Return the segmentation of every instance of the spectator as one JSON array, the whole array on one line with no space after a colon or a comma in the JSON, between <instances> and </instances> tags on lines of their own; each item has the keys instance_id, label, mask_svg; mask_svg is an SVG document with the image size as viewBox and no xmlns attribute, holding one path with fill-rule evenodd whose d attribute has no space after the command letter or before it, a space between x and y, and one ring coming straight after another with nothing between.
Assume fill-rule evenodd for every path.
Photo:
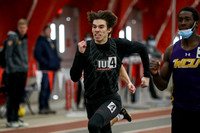
<instances>
[{"instance_id":1,"label":"spectator","mask_svg":"<svg viewBox=\"0 0 200 133\"><path fill-rule=\"evenodd\" d=\"M88 32L87 32L84 37L85 42L86 41L88 41L92 40L92 34Z\"/></svg>"},{"instance_id":2,"label":"spectator","mask_svg":"<svg viewBox=\"0 0 200 133\"><path fill-rule=\"evenodd\" d=\"M155 40L153 35L149 35L146 40L147 51L148 51L150 58L150 59L154 58L152 59L156 59L160 60L162 56L162 53L156 48L155 44ZM150 76L149 89L150 93L152 98L155 99L160 99L160 98L157 94L155 88L152 78Z\"/></svg>"},{"instance_id":3,"label":"spectator","mask_svg":"<svg viewBox=\"0 0 200 133\"><path fill-rule=\"evenodd\" d=\"M58 55L56 43L56 40L51 40L50 36L51 30L49 25L46 25L43 29L43 35L38 37L35 48L34 52L34 56L38 62L39 68L42 72L42 76L41 89L39 95L39 114L47 114L51 113L54 114L57 112L51 109L49 104L50 96L51 93L49 80L48 71L55 71L59 70L60 66L60 62L61 60Z\"/></svg>"},{"instance_id":4,"label":"spectator","mask_svg":"<svg viewBox=\"0 0 200 133\"><path fill-rule=\"evenodd\" d=\"M17 30L15 31L10 31L8 34L8 38L6 42L6 49L5 53L6 63L5 69L7 78L7 82L6 85L8 93L7 102L7 121L6 126L9 127L13 127L15 128L23 126L28 126L28 123L26 123L21 120L19 120L18 113L20 102L22 102L24 98L24 91L26 83L27 78L28 66L28 54L27 50L28 45L27 38L28 22L24 19L20 19L17 24Z\"/></svg>"}]
</instances>

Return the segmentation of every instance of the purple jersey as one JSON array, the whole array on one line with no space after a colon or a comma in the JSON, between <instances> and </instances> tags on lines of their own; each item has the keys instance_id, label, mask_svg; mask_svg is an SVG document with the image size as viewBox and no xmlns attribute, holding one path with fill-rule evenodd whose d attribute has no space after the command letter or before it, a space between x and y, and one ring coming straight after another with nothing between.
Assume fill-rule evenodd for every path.
<instances>
[{"instance_id":1,"label":"purple jersey","mask_svg":"<svg viewBox=\"0 0 200 133\"><path fill-rule=\"evenodd\" d=\"M194 111L200 110L200 44L195 48L193 50L187 51L181 48L181 41L178 41L178 42L174 44L174 47L171 55L170 64L170 68L172 68L173 74L173 81L172 96L172 100L173 106L183 108L187 110Z\"/></svg>"}]
</instances>

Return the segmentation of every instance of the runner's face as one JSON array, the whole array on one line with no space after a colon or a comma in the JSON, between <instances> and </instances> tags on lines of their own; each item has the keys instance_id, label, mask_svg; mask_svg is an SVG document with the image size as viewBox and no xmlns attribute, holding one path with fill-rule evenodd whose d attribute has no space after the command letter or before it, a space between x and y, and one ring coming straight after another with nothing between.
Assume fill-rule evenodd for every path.
<instances>
[{"instance_id":1,"label":"runner's face","mask_svg":"<svg viewBox=\"0 0 200 133\"><path fill-rule=\"evenodd\" d=\"M192 28L192 27L194 24L194 19L192 13L193 12L185 11L181 11L178 16L178 29L180 30L184 30Z\"/></svg>"},{"instance_id":2,"label":"runner's face","mask_svg":"<svg viewBox=\"0 0 200 133\"><path fill-rule=\"evenodd\" d=\"M95 42L95 43L100 44L105 44L107 42L108 38L108 33L112 32L111 31L111 28L107 28L107 25L105 20L101 19L95 19L93 22L92 27L92 31Z\"/></svg>"}]
</instances>

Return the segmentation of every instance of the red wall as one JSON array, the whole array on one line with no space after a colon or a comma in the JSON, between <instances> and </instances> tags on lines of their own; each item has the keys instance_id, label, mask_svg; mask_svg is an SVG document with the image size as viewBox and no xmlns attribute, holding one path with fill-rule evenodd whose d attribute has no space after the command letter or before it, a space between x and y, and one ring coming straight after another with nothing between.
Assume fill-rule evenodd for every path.
<instances>
[{"instance_id":1,"label":"red wall","mask_svg":"<svg viewBox=\"0 0 200 133\"><path fill-rule=\"evenodd\" d=\"M0 26L0 43L1 43L5 40L7 36L7 32L11 30L16 30L17 28L17 21L21 18L27 18L30 9L32 4L33 0L16 0L18 1L12 0L5 0L0 2L0 19L1 17ZM19 4L22 3L24 4Z\"/></svg>"},{"instance_id":2,"label":"red wall","mask_svg":"<svg viewBox=\"0 0 200 133\"><path fill-rule=\"evenodd\" d=\"M91 32L91 26L88 22L87 16L87 12L93 10L93 11L104 10L108 9L108 5L111 0L98 0L94 1L88 0L38 0L38 1L29 24L28 34L29 50L29 56L30 62L34 62L33 58L32 53L35 43L35 42L43 27L45 25L52 21L57 14L58 9L59 9L66 5L71 6L78 7L80 16L79 20L79 30L80 28L79 34L80 40L84 39L84 34L87 32ZM130 12L126 12L131 8L138 9L138 10L142 10L143 18L142 16L143 22L143 39L145 40L148 35L151 34L157 36L161 26L166 19L166 15L169 8L172 0L140 0L125 0L127 1L120 0L116 0L114 6L113 11L118 17L118 22L117 26L113 30L113 37L118 37L118 33L124 26L126 22L127 17L124 16L129 16ZM0 3L0 19L1 17L0 26L0 44L7 36L7 32L10 30L16 30L16 26L17 22L20 18L27 18L34 0L2 0ZM166 47L171 44L171 15L164 30L161 34L157 47L163 52L165 51ZM176 0L176 14L183 6L191 6L195 0ZM194 6L200 11L200 5ZM131 5L134 1L136 3L132 8Z\"/></svg>"}]
</instances>

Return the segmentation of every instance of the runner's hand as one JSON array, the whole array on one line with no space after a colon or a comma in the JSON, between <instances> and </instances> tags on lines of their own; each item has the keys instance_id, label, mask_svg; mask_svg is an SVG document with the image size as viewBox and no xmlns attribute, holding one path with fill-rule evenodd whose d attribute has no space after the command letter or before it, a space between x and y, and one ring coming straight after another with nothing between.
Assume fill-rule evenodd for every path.
<instances>
[{"instance_id":1,"label":"runner's hand","mask_svg":"<svg viewBox=\"0 0 200 133\"><path fill-rule=\"evenodd\" d=\"M155 75L156 73L157 75L160 65L160 61L159 60L151 59L150 62L150 72Z\"/></svg>"},{"instance_id":2,"label":"runner's hand","mask_svg":"<svg viewBox=\"0 0 200 133\"><path fill-rule=\"evenodd\" d=\"M86 46L87 46L86 41L82 41L78 43L78 46L79 52L83 54L84 52L85 54Z\"/></svg>"},{"instance_id":3,"label":"runner's hand","mask_svg":"<svg viewBox=\"0 0 200 133\"><path fill-rule=\"evenodd\" d=\"M149 82L150 78L148 77L142 77L141 82L141 87L144 88L149 86Z\"/></svg>"},{"instance_id":4,"label":"runner's hand","mask_svg":"<svg viewBox=\"0 0 200 133\"><path fill-rule=\"evenodd\" d=\"M134 94L136 89L134 85L130 82L129 84L128 82L128 88L131 93Z\"/></svg>"}]
</instances>

